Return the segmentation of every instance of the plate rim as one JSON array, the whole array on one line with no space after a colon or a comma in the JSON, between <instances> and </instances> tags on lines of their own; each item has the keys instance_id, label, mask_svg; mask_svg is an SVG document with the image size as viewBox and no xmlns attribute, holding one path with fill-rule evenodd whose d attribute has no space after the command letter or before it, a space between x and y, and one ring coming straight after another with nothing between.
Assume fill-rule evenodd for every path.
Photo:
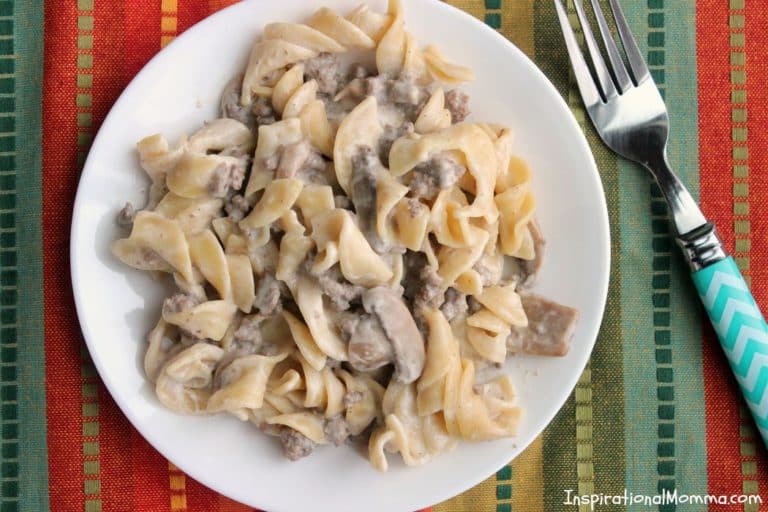
<instances>
[{"instance_id":1,"label":"plate rim","mask_svg":"<svg viewBox=\"0 0 768 512\"><path fill-rule=\"evenodd\" d=\"M592 355L604 319L611 276L611 249L612 243L608 208L605 190L594 155L582 128L557 88L538 66L510 40L475 17L450 4L437 0L408 0L421 2L438 11L462 18L462 22L474 30L484 32L509 51L515 54L528 73L536 76L543 84L549 100L555 102L567 120L569 130L577 134L575 141L589 163L589 174L600 192L595 199L599 201L600 221L599 230L605 237L605 245L601 248L605 269L599 276L598 300L595 304L600 313L593 318L589 337L584 339L589 343L579 369L563 384L563 397L550 412L542 417L533 430L537 433L525 442L516 444L514 456L500 467L517 458L551 423L572 393ZM253 503L244 494L226 493L216 487L206 473L184 463L178 464L168 456L168 451L150 429L145 429L132 409L126 405L119 391L120 385L105 372L92 334L85 319L83 293L80 289L80 270L77 264L76 249L81 238L79 231L85 185L88 177L95 171L93 163L90 149L79 178L72 210L69 251L71 283L77 318L86 345L101 380L123 415L147 442L165 458L181 469L185 473L210 489L252 506L264 507ZM201 26L215 23L218 18L224 18L230 10L243 9L245 5L258 3L258 0L247 0L226 7L204 18L190 27L150 58L123 90L104 118L91 146L95 148L106 135L102 127L108 124L121 103L125 102L142 76L161 64L164 55L174 48L194 39ZM455 496L475 486L493 473L463 480L459 490L449 486L440 487L441 491L431 494L427 501L423 499L413 507L421 508L433 505ZM285 510L268 505L271 511Z\"/></svg>"}]
</instances>

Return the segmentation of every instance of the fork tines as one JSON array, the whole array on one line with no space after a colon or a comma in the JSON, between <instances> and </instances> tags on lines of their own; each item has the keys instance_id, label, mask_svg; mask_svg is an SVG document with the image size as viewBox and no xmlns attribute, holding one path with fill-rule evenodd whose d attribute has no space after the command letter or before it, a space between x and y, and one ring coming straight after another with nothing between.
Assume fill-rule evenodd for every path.
<instances>
[{"instance_id":1,"label":"fork tines","mask_svg":"<svg viewBox=\"0 0 768 512\"><path fill-rule=\"evenodd\" d=\"M629 72L625 66L619 49L611 34L609 26L598 0L591 0L595 15L610 64L610 70L604 59L585 12L581 0L573 0L594 70L594 79L582 52L561 0L554 0L576 78L586 104L591 104L598 101L607 101L633 87L641 84L650 77L648 69L617 0L608 0L629 65Z\"/></svg>"}]
</instances>

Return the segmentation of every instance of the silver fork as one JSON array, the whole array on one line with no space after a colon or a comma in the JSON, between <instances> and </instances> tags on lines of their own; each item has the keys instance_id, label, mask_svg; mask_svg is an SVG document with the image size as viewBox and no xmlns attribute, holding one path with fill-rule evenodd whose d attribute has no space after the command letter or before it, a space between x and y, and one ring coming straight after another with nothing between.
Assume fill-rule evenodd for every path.
<instances>
[{"instance_id":1,"label":"silver fork","mask_svg":"<svg viewBox=\"0 0 768 512\"><path fill-rule=\"evenodd\" d=\"M585 13L581 0L573 0L594 71L593 76L581 50L561 0L554 0L576 81L587 111L599 135L608 147L625 158L640 163L651 172L667 201L675 230L675 238L691 268L692 277L764 441L768 446L768 327L733 259L727 255L712 223L707 221L691 195L669 166L666 150L669 132L669 118L665 104L636 43L617 0L608 0L630 69L625 65L598 0L590 0L610 65L606 64Z\"/></svg>"}]
</instances>

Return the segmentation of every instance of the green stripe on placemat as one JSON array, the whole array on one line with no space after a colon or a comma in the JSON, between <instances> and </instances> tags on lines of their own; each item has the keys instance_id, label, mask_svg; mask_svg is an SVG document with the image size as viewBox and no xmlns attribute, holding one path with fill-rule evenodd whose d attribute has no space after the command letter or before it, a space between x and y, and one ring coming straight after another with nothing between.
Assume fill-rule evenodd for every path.
<instances>
[{"instance_id":1,"label":"green stripe on placemat","mask_svg":"<svg viewBox=\"0 0 768 512\"><path fill-rule=\"evenodd\" d=\"M693 443L687 441L696 438L706 431L702 366L701 329L703 321L699 299L690 279L687 265L673 242L670 293L672 363L675 368L674 400L676 429L674 441L674 453L669 452L671 446L667 440L659 439L656 456L667 456L676 461L676 485L679 492L706 495L707 485L705 463L707 459L705 443ZM671 164L695 198L699 197L698 124L698 88L696 66L696 20L692 1L664 0L665 49L666 91L667 105L671 121L671 130L668 151ZM654 42L649 35L646 43ZM656 48L648 47L649 52Z\"/></svg>"},{"instance_id":2,"label":"green stripe on placemat","mask_svg":"<svg viewBox=\"0 0 768 512\"><path fill-rule=\"evenodd\" d=\"M41 124L43 57L43 3L38 0L18 0L14 2L0 2L0 31L9 31L2 36L11 36L15 47L13 54L0 56L3 69L15 82L15 94L2 94L1 109L8 105L10 112L0 114L5 119L13 119L15 124L14 147L1 149L0 167L3 179L13 177L15 204L9 205L15 229L15 249L3 254L2 275L15 276L16 286L15 319L3 333L2 348L16 346L15 384L3 382L1 390L3 394L3 504L2 511L43 512L49 510L48 493L44 341L43 332L41 158L42 145ZM5 469L11 470L12 465L5 455L15 441L18 448L16 468L18 479L15 486L9 484ZM15 388L13 407L17 416L14 424L6 415L6 395ZM14 506L12 491L20 501Z\"/></svg>"},{"instance_id":3,"label":"green stripe on placemat","mask_svg":"<svg viewBox=\"0 0 768 512\"><path fill-rule=\"evenodd\" d=\"M627 394L626 441L627 459L635 462L627 467L626 486L634 492L653 495L665 489L689 493L706 493L706 472L699 467L679 464L681 460L706 461L705 447L684 442L704 431L704 399L701 387L701 348L680 345L701 342L701 318L687 270L671 238L666 205L657 186L640 167L623 160L620 164L621 214L621 239L628 262L636 271L622 277L623 307L638 313L622 322L626 337L624 379ZM673 2L669 0L647 0L647 2L624 2L625 13L657 83L666 100L671 120L669 159L694 196L698 197L697 105L695 19L688 2ZM669 67L687 72L666 73ZM663 510L674 510L674 506L668 505Z\"/></svg>"},{"instance_id":4,"label":"green stripe on placemat","mask_svg":"<svg viewBox=\"0 0 768 512\"><path fill-rule=\"evenodd\" d=\"M19 510L19 436L20 432L18 408L19 399L18 372L18 359L20 335L19 309L19 260L17 218L21 215L18 206L16 159L16 100L14 92L16 80L13 41L13 24L7 22L13 20L13 4L3 1L0 5L0 43L9 43L0 45L0 66L5 68L0 76L0 328L3 336L0 345L0 452L2 485L0 489L0 510L11 512Z\"/></svg>"}]
</instances>

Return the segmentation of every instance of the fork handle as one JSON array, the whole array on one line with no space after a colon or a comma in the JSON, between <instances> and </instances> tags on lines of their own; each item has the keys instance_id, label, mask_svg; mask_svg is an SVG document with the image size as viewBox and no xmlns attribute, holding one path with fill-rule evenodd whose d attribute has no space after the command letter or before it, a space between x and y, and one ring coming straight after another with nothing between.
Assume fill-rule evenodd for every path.
<instances>
[{"instance_id":1,"label":"fork handle","mask_svg":"<svg viewBox=\"0 0 768 512\"><path fill-rule=\"evenodd\" d=\"M768 446L768 326L733 258L726 255L712 225L708 224L700 229L699 236L682 236L677 239L693 268L692 278L748 406L751 411L764 443Z\"/></svg>"}]
</instances>

